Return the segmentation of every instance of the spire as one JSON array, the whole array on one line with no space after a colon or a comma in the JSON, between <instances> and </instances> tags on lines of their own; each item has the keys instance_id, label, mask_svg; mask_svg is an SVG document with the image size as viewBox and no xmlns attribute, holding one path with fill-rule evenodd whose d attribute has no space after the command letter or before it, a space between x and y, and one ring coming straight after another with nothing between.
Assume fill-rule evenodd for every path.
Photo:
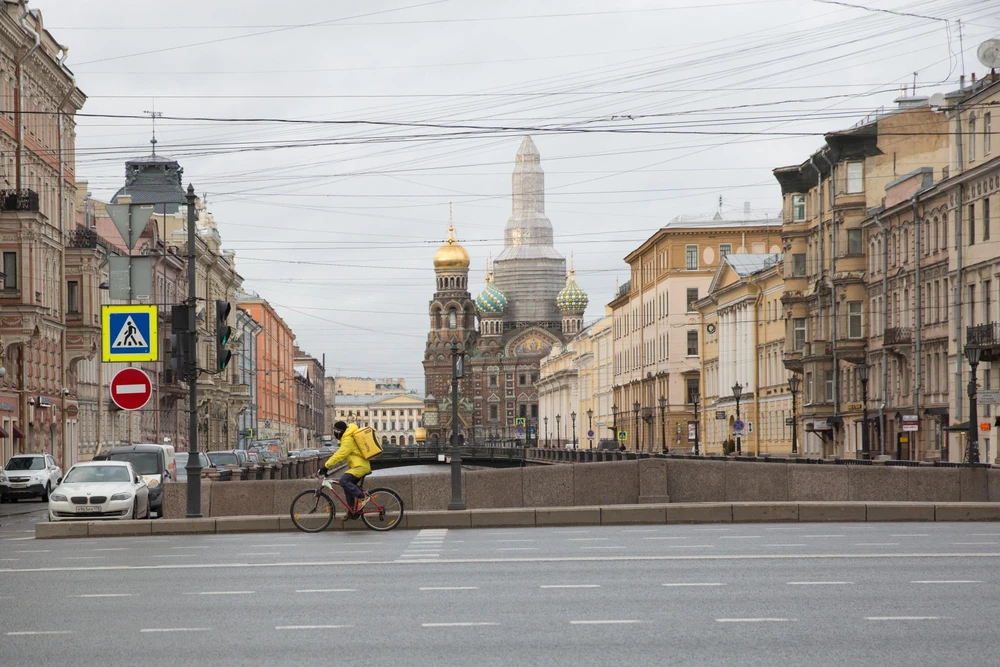
<instances>
[{"instance_id":1,"label":"spire","mask_svg":"<svg viewBox=\"0 0 1000 667\"><path fill-rule=\"evenodd\" d=\"M513 175L512 213L514 218L525 220L544 216L544 173L540 165L540 155L536 146L530 136L526 136L519 147L515 160L515 169Z\"/></svg>"},{"instance_id":2,"label":"spire","mask_svg":"<svg viewBox=\"0 0 1000 667\"><path fill-rule=\"evenodd\" d=\"M162 112L155 111L155 99L152 106L152 110L143 111L143 114L147 114L151 117L152 125L152 137L150 141L152 148L152 155L156 156L156 144L158 143L155 132L155 122L157 117L162 117Z\"/></svg>"}]
</instances>

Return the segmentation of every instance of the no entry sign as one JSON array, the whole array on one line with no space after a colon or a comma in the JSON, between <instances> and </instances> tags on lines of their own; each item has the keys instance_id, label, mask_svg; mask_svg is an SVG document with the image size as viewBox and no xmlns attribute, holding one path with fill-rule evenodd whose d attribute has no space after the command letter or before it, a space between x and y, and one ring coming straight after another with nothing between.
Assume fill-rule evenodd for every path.
<instances>
[{"instance_id":1,"label":"no entry sign","mask_svg":"<svg viewBox=\"0 0 1000 667\"><path fill-rule=\"evenodd\" d=\"M149 401L151 394L151 383L146 373L137 368L125 368L118 372L111 381L111 398L118 407L124 410L136 410L141 408Z\"/></svg>"}]
</instances>

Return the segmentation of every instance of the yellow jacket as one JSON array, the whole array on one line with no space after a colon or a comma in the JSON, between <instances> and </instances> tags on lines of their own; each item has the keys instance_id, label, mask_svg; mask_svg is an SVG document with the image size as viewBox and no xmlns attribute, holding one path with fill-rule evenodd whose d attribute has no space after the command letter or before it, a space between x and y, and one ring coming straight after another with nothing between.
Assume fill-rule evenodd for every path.
<instances>
[{"instance_id":1,"label":"yellow jacket","mask_svg":"<svg viewBox=\"0 0 1000 667\"><path fill-rule=\"evenodd\" d=\"M357 478L363 477L371 473L370 462L362 456L359 448L352 435L359 430L358 425L351 423L341 437L338 450L327 460L325 467L329 469L346 459L349 466L347 473Z\"/></svg>"}]
</instances>

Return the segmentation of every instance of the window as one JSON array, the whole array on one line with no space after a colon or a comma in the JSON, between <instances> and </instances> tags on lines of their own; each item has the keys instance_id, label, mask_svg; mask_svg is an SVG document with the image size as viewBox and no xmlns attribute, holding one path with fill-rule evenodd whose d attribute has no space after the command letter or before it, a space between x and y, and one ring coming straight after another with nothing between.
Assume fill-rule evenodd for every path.
<instances>
[{"instance_id":1,"label":"window","mask_svg":"<svg viewBox=\"0 0 1000 667\"><path fill-rule=\"evenodd\" d=\"M984 124L983 130L984 140L984 155L988 155L991 151L991 113L986 113L983 118Z\"/></svg>"},{"instance_id":2,"label":"window","mask_svg":"<svg viewBox=\"0 0 1000 667\"><path fill-rule=\"evenodd\" d=\"M688 404L692 404L699 400L700 387L699 386L699 379L695 378L688 378L686 381L686 395Z\"/></svg>"},{"instance_id":3,"label":"window","mask_svg":"<svg viewBox=\"0 0 1000 667\"><path fill-rule=\"evenodd\" d=\"M976 156L976 132L977 120L975 114L971 114L969 122L969 158L970 162L975 160Z\"/></svg>"},{"instance_id":4,"label":"window","mask_svg":"<svg viewBox=\"0 0 1000 667\"><path fill-rule=\"evenodd\" d=\"M491 420L498 420L498 407L495 405L490 405L489 416Z\"/></svg>"},{"instance_id":5,"label":"window","mask_svg":"<svg viewBox=\"0 0 1000 667\"><path fill-rule=\"evenodd\" d=\"M521 386L525 386L526 384L526 375L521 374L523 375L519 375L519 385Z\"/></svg>"},{"instance_id":6,"label":"window","mask_svg":"<svg viewBox=\"0 0 1000 667\"><path fill-rule=\"evenodd\" d=\"M686 292L687 296L687 312L694 312L695 308L694 304L699 300L698 288L687 288Z\"/></svg>"},{"instance_id":7,"label":"window","mask_svg":"<svg viewBox=\"0 0 1000 667\"><path fill-rule=\"evenodd\" d=\"M531 417L537 419L538 415L538 405L536 404L532 404L531 407Z\"/></svg>"},{"instance_id":8,"label":"window","mask_svg":"<svg viewBox=\"0 0 1000 667\"><path fill-rule=\"evenodd\" d=\"M805 195L801 194L792 195L792 213L793 221L804 221L806 217L806 208Z\"/></svg>"},{"instance_id":9,"label":"window","mask_svg":"<svg viewBox=\"0 0 1000 667\"><path fill-rule=\"evenodd\" d=\"M848 334L850 339L858 339L862 338L862 301L851 301L847 303L848 309Z\"/></svg>"},{"instance_id":10,"label":"window","mask_svg":"<svg viewBox=\"0 0 1000 667\"><path fill-rule=\"evenodd\" d=\"M686 270L698 270L698 245L686 245Z\"/></svg>"},{"instance_id":11,"label":"window","mask_svg":"<svg viewBox=\"0 0 1000 667\"><path fill-rule=\"evenodd\" d=\"M76 314L80 312L80 298L79 281L67 281L67 313Z\"/></svg>"},{"instance_id":12,"label":"window","mask_svg":"<svg viewBox=\"0 0 1000 667\"><path fill-rule=\"evenodd\" d=\"M969 204L968 209L969 238L969 244L970 246L975 244L975 208L974 204Z\"/></svg>"},{"instance_id":13,"label":"window","mask_svg":"<svg viewBox=\"0 0 1000 667\"><path fill-rule=\"evenodd\" d=\"M975 325L975 285L968 285L968 321L970 326Z\"/></svg>"},{"instance_id":14,"label":"window","mask_svg":"<svg viewBox=\"0 0 1000 667\"><path fill-rule=\"evenodd\" d=\"M864 192L863 170L863 162L859 161L852 161L847 163L847 193L860 193Z\"/></svg>"},{"instance_id":15,"label":"window","mask_svg":"<svg viewBox=\"0 0 1000 667\"><path fill-rule=\"evenodd\" d=\"M687 356L698 356L698 332L695 330L689 330L687 333Z\"/></svg>"},{"instance_id":16,"label":"window","mask_svg":"<svg viewBox=\"0 0 1000 667\"><path fill-rule=\"evenodd\" d=\"M989 196L983 199L982 209L983 211L983 240L986 241L990 240L991 227L990 212L990 201Z\"/></svg>"},{"instance_id":17,"label":"window","mask_svg":"<svg viewBox=\"0 0 1000 667\"><path fill-rule=\"evenodd\" d=\"M862 254L862 234L860 229L847 229L847 241L848 247L847 251L849 255L858 255Z\"/></svg>"},{"instance_id":18,"label":"window","mask_svg":"<svg viewBox=\"0 0 1000 667\"><path fill-rule=\"evenodd\" d=\"M792 322L793 326L793 350L798 351L802 351L804 347L806 335L806 318L793 318Z\"/></svg>"},{"instance_id":19,"label":"window","mask_svg":"<svg viewBox=\"0 0 1000 667\"><path fill-rule=\"evenodd\" d=\"M524 418L528 417L527 416L527 405L522 403L519 407L519 417Z\"/></svg>"},{"instance_id":20,"label":"window","mask_svg":"<svg viewBox=\"0 0 1000 667\"><path fill-rule=\"evenodd\" d=\"M449 310L448 317L448 327L451 329L455 329L457 326L457 315L456 310L453 308Z\"/></svg>"},{"instance_id":21,"label":"window","mask_svg":"<svg viewBox=\"0 0 1000 667\"><path fill-rule=\"evenodd\" d=\"M4 285L6 289L14 289L18 287L17 252L3 252L3 273L5 274Z\"/></svg>"},{"instance_id":22,"label":"window","mask_svg":"<svg viewBox=\"0 0 1000 667\"><path fill-rule=\"evenodd\" d=\"M992 282L993 281L987 280L983 282L984 307L983 314L983 322L991 322L991 312L992 306L991 302Z\"/></svg>"},{"instance_id":23,"label":"window","mask_svg":"<svg viewBox=\"0 0 1000 667\"><path fill-rule=\"evenodd\" d=\"M732 248L731 244L720 244L719 250L720 260L725 258L727 256L732 253Z\"/></svg>"},{"instance_id":24,"label":"window","mask_svg":"<svg viewBox=\"0 0 1000 667\"><path fill-rule=\"evenodd\" d=\"M797 253L792 255L792 277L804 277L806 274L806 253Z\"/></svg>"},{"instance_id":25,"label":"window","mask_svg":"<svg viewBox=\"0 0 1000 667\"><path fill-rule=\"evenodd\" d=\"M832 401L834 392L834 375L833 371L827 370L823 372L825 377L824 379L825 389L824 395L825 397L824 401Z\"/></svg>"},{"instance_id":26,"label":"window","mask_svg":"<svg viewBox=\"0 0 1000 667\"><path fill-rule=\"evenodd\" d=\"M489 386L492 387L497 387L497 376L495 375L490 375L489 378Z\"/></svg>"},{"instance_id":27,"label":"window","mask_svg":"<svg viewBox=\"0 0 1000 667\"><path fill-rule=\"evenodd\" d=\"M813 403L813 372L806 372L805 393L805 398L808 403Z\"/></svg>"}]
</instances>

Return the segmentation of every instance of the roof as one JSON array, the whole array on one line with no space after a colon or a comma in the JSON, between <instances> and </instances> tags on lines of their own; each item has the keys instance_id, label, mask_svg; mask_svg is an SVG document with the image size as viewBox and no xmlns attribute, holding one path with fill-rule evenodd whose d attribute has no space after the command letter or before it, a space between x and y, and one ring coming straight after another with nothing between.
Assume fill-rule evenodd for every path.
<instances>
[{"instance_id":1,"label":"roof","mask_svg":"<svg viewBox=\"0 0 1000 667\"><path fill-rule=\"evenodd\" d=\"M725 259L738 276L744 278L757 272L772 267L783 259L781 254L728 254Z\"/></svg>"},{"instance_id":2,"label":"roof","mask_svg":"<svg viewBox=\"0 0 1000 667\"><path fill-rule=\"evenodd\" d=\"M408 398L421 403L424 401L424 397L418 394L368 394L366 395L337 395L335 403L336 407L349 406L364 406L376 404L391 399Z\"/></svg>"}]
</instances>

